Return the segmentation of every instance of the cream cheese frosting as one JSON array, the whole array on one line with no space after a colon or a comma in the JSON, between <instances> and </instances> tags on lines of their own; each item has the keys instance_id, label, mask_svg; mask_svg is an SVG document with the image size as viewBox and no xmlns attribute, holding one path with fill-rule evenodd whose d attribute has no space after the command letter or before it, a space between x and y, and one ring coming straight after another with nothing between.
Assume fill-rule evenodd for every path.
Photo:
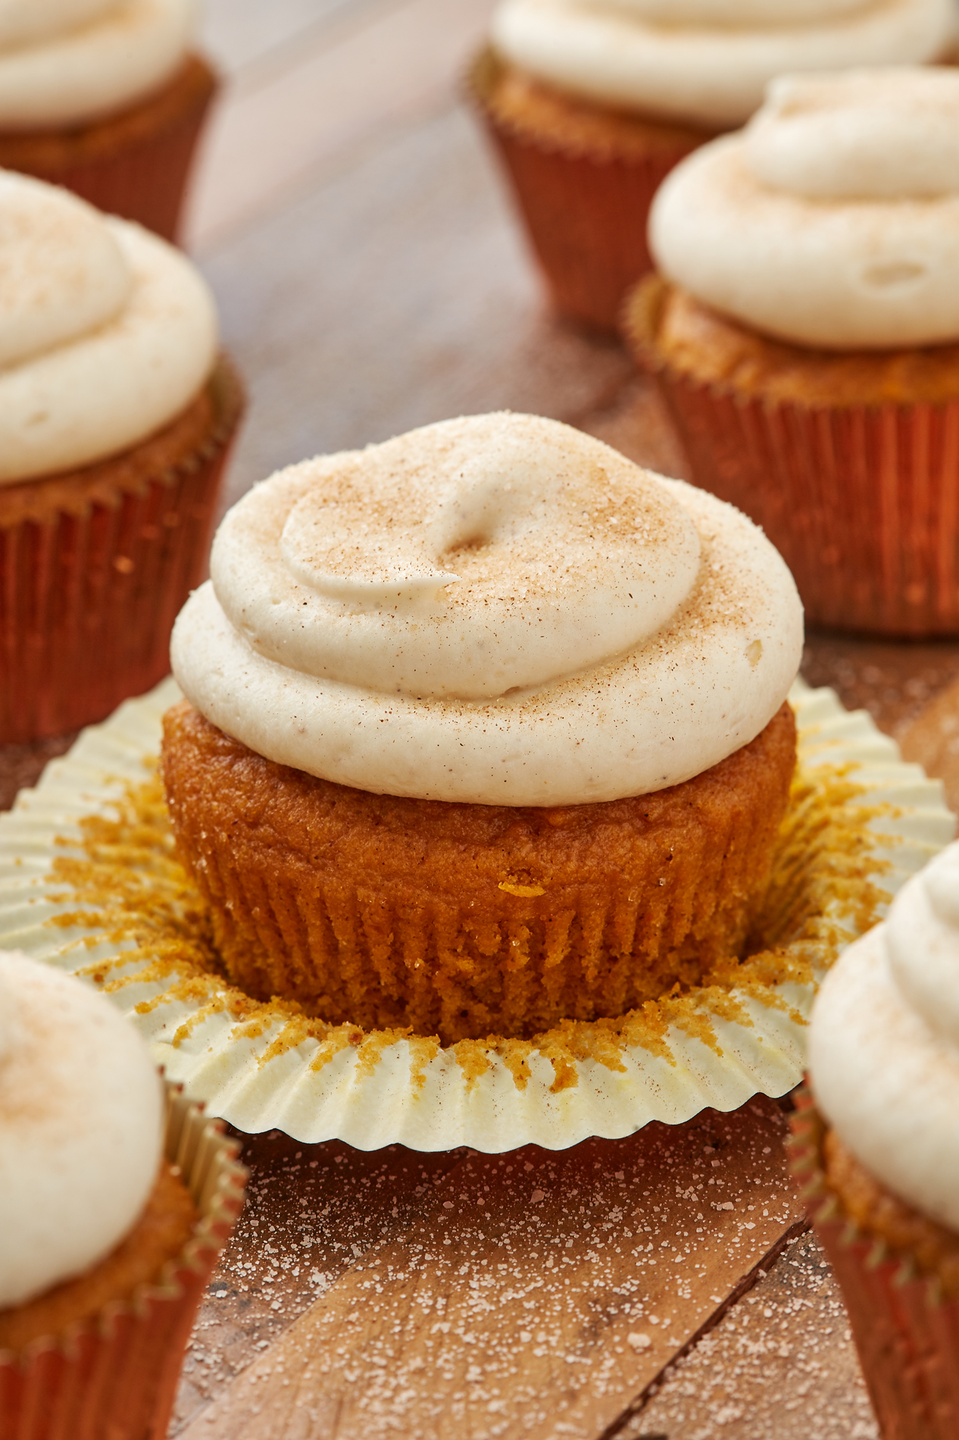
<instances>
[{"instance_id":1,"label":"cream cheese frosting","mask_svg":"<svg viewBox=\"0 0 959 1440\"><path fill-rule=\"evenodd\" d=\"M847 949L824 982L812 1014L808 1065L817 1105L847 1147L873 1175L898 1196L941 1223L959 1230L959 955L959 844L952 844L906 884L895 900L888 919Z\"/></svg>"},{"instance_id":2,"label":"cream cheese frosting","mask_svg":"<svg viewBox=\"0 0 959 1440\"><path fill-rule=\"evenodd\" d=\"M735 509L687 485L647 473L599 441L551 420L505 413L443 422L367 449L304 461L256 487L226 517L214 541L210 582L193 595L176 623L172 647L173 670L188 699L214 724L268 758L341 783L380 793L453 801L543 806L607 800L664 788L707 769L755 737L778 710L797 671L802 642L801 608L791 576L763 534Z\"/></svg>"},{"instance_id":3,"label":"cream cheese frosting","mask_svg":"<svg viewBox=\"0 0 959 1440\"><path fill-rule=\"evenodd\" d=\"M709 127L728 128L741 125L761 104L766 83L782 72L926 62L944 54L956 34L953 0L504 0L493 17L491 37L497 51L515 65L556 88L608 106L630 108Z\"/></svg>"},{"instance_id":4,"label":"cream cheese frosting","mask_svg":"<svg viewBox=\"0 0 959 1440\"><path fill-rule=\"evenodd\" d=\"M149 94L171 76L186 57L196 26L194 0L0 0L0 129L31 130L79 124L102 118Z\"/></svg>"},{"instance_id":5,"label":"cream cheese frosting","mask_svg":"<svg viewBox=\"0 0 959 1440\"><path fill-rule=\"evenodd\" d=\"M959 326L959 71L903 67L829 75L781 77L770 86L766 103L743 132L702 146L672 171L655 198L650 217L650 248L662 272L702 301L775 337L830 349L907 347L957 339Z\"/></svg>"},{"instance_id":6,"label":"cream cheese frosting","mask_svg":"<svg viewBox=\"0 0 959 1440\"><path fill-rule=\"evenodd\" d=\"M0 484L28 479L100 460L141 440L172 419L197 394L214 367L218 325L212 298L198 271L179 251L136 225L104 216L71 194L25 176L0 171Z\"/></svg>"},{"instance_id":7,"label":"cream cheese frosting","mask_svg":"<svg viewBox=\"0 0 959 1440\"><path fill-rule=\"evenodd\" d=\"M135 1224L155 1183L162 1153L163 1101L159 1076L140 1037L104 997L74 978L16 952L0 954L0 1307L17 1305L90 1268L109 1253Z\"/></svg>"}]
</instances>

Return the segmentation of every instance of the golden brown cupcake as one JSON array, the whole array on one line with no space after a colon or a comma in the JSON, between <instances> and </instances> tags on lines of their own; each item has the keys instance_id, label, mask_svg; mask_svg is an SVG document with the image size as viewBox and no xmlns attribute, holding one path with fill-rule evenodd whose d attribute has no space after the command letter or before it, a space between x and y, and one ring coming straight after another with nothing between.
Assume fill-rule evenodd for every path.
<instances>
[{"instance_id":1,"label":"golden brown cupcake","mask_svg":"<svg viewBox=\"0 0 959 1440\"><path fill-rule=\"evenodd\" d=\"M169 240L176 240L194 150L218 82L207 62L192 52L196 14L190 0L11 0L0 17L0 166L67 187L102 210L139 222Z\"/></svg>"},{"instance_id":2,"label":"golden brown cupcake","mask_svg":"<svg viewBox=\"0 0 959 1440\"><path fill-rule=\"evenodd\" d=\"M949 0L714 0L503 0L493 18L490 49L474 64L470 87L509 174L516 200L558 311L575 318L613 329L627 288L652 266L646 242L646 221L654 193L671 168L698 146L742 124L760 106L765 83L782 71L927 61L944 55L955 29Z\"/></svg>"},{"instance_id":3,"label":"golden brown cupcake","mask_svg":"<svg viewBox=\"0 0 959 1440\"><path fill-rule=\"evenodd\" d=\"M366 450L304 462L258 487L224 520L213 549L211 583L195 593L176 624L173 669L191 704L168 715L162 767L180 851L212 909L216 939L230 977L256 996L289 995L325 1017L412 1028L450 1040L490 1033L532 1034L562 1019L615 1014L698 978L716 956L738 953L761 895L795 760L794 721L782 702L798 666L802 619L792 582L775 551L741 515L680 483L651 476L599 442L552 421L506 414L445 422Z\"/></svg>"},{"instance_id":4,"label":"golden brown cupcake","mask_svg":"<svg viewBox=\"0 0 959 1440\"><path fill-rule=\"evenodd\" d=\"M959 634L959 472L953 458L959 414L959 180L949 149L959 115L959 76L954 69L901 69L816 77L785 77L771 86L768 103L743 132L703 148L673 172L654 204L649 235L664 279L644 281L626 306L626 333L642 363L654 373L688 453L694 481L743 509L766 530L794 572L810 621L862 631L911 636Z\"/></svg>"},{"instance_id":5,"label":"golden brown cupcake","mask_svg":"<svg viewBox=\"0 0 959 1440\"><path fill-rule=\"evenodd\" d=\"M948 1440L959 1423L959 1149L955 1142L955 1095L959 1074L959 845L952 844L901 890L886 921L848 948L824 983L811 1018L809 1062L813 1100L807 1097L794 1125L797 1170L805 1185L811 1215L840 1281L867 1383L883 1434L918 1440Z\"/></svg>"},{"instance_id":6,"label":"golden brown cupcake","mask_svg":"<svg viewBox=\"0 0 959 1440\"><path fill-rule=\"evenodd\" d=\"M199 274L176 250L137 226L101 215L65 192L20 175L0 172L4 225L0 238L0 266L9 281L0 298L0 635L5 681L0 690L0 744L60 733L105 716L125 697L145 691L166 673L168 639L176 613L203 573L223 463L241 411L241 392L229 364L217 355L217 325L212 299Z\"/></svg>"},{"instance_id":7,"label":"golden brown cupcake","mask_svg":"<svg viewBox=\"0 0 959 1440\"><path fill-rule=\"evenodd\" d=\"M0 1426L5 1434L28 1434L27 1417L41 1414L51 1433L108 1434L122 1440L165 1433L193 1314L242 1202L243 1172L231 1159L236 1149L175 1092L165 1092L142 1041L107 1000L74 978L18 954L0 954Z\"/></svg>"}]
</instances>

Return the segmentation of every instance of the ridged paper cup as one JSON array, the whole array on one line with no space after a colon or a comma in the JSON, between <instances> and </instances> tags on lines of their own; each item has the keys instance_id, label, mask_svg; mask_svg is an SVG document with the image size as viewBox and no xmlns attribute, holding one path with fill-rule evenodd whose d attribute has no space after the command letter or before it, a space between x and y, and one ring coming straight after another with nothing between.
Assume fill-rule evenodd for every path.
<instances>
[{"instance_id":1,"label":"ridged paper cup","mask_svg":"<svg viewBox=\"0 0 959 1440\"><path fill-rule=\"evenodd\" d=\"M894 637L933 637L959 634L959 399L944 405L827 406L757 399L724 385L700 383L670 366L656 349L655 336L661 282L649 277L628 300L625 335L641 364L652 373L687 454L694 483L736 506L762 527L793 573L810 624Z\"/></svg>"},{"instance_id":2,"label":"ridged paper cup","mask_svg":"<svg viewBox=\"0 0 959 1440\"><path fill-rule=\"evenodd\" d=\"M161 89L106 119L67 128L20 132L0 131L0 168L23 172L72 191L105 212L138 222L171 242L177 240L194 155L207 112L220 83L204 59L193 55Z\"/></svg>"},{"instance_id":3,"label":"ridged paper cup","mask_svg":"<svg viewBox=\"0 0 959 1440\"><path fill-rule=\"evenodd\" d=\"M558 137L551 140L501 116L491 102L502 63L489 48L478 56L468 73L468 92L503 162L529 241L545 278L555 308L563 315L609 331L615 330L625 291L653 266L646 240L648 212L655 192L669 171L693 149L715 136L704 130L699 141L675 139L678 126L663 124L661 134L646 154L628 156L581 144L574 147Z\"/></svg>"},{"instance_id":4,"label":"ridged paper cup","mask_svg":"<svg viewBox=\"0 0 959 1440\"><path fill-rule=\"evenodd\" d=\"M224 1136L222 1125L205 1117L200 1106L169 1086L165 1154L167 1161L179 1167L201 1218L180 1254L167 1263L157 1283L140 1285L128 1302L112 1304L94 1320L73 1326L63 1334L36 1340L18 1355L0 1350L0 1435L5 1440L165 1440L184 1355L198 1305L243 1204L246 1172L236 1161L238 1146Z\"/></svg>"},{"instance_id":5,"label":"ridged paper cup","mask_svg":"<svg viewBox=\"0 0 959 1440\"><path fill-rule=\"evenodd\" d=\"M204 575L223 468L242 411L243 391L230 363L221 358L209 384L214 422L199 443L170 464L163 458L163 432L127 452L63 478L55 476L0 487L0 745L68 732L110 714L122 700L154 686L169 670L169 640L178 611Z\"/></svg>"},{"instance_id":6,"label":"ridged paper cup","mask_svg":"<svg viewBox=\"0 0 959 1440\"><path fill-rule=\"evenodd\" d=\"M800 1095L793 1123L793 1167L804 1194L810 1216L840 1284L865 1379L884 1440L954 1440L959 1433L959 1299L942 1297L934 1280L919 1276L908 1256L891 1253L881 1242L863 1233L843 1209L840 1199L825 1185L822 1148L825 1125L807 1091Z\"/></svg>"},{"instance_id":7,"label":"ridged paper cup","mask_svg":"<svg viewBox=\"0 0 959 1440\"><path fill-rule=\"evenodd\" d=\"M796 685L790 697L797 715L800 765L767 900L771 947L709 983L606 1021L564 1022L529 1042L494 1036L443 1047L435 1037L311 1021L292 1001L257 1002L226 983L218 970L209 915L177 858L156 771L162 713L180 694L171 680L83 734L68 756L49 764L36 790L22 792L12 812L0 818L0 947L23 949L38 960L84 975L105 989L151 1044L157 1062L216 1113L244 1131L282 1130L303 1143L338 1138L364 1150L396 1142L427 1152L465 1145L493 1153L529 1143L560 1150L590 1136L625 1137L652 1120L681 1123L707 1107L732 1111L758 1092L777 1097L795 1086L803 1072L805 1023L819 979L846 944L878 920L895 890L954 836L955 818L944 805L941 785L906 763L864 712L845 713L832 692Z\"/></svg>"}]
</instances>

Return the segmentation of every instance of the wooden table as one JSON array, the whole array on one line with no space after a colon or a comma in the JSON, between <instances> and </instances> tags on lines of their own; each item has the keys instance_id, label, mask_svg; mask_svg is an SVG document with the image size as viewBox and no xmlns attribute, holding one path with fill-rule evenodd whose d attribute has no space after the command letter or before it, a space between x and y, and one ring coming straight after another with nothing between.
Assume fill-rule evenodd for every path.
<instances>
[{"instance_id":1,"label":"wooden table","mask_svg":"<svg viewBox=\"0 0 959 1440\"><path fill-rule=\"evenodd\" d=\"M684 1127L649 1126L627 1141L593 1141L556 1154L529 1148L503 1156L353 1151L338 1142L308 1148L275 1133L244 1139L252 1177L249 1204L199 1315L171 1432L190 1440L293 1440L391 1436L602 1440L870 1440L876 1433L836 1286L803 1217L785 1165L783 1107L760 1097L729 1117L706 1112ZM547 414L581 426L664 472L682 475L685 461L651 393L618 345L577 332L550 317L481 136L458 100L458 77L488 18L488 0L210 0L207 39L231 78L195 195L189 239L218 295L226 341L248 379L253 403L228 483L228 502L278 466L316 452L355 447L437 419L504 407ZM847 705L865 705L905 751L942 777L959 808L959 644L897 645L810 636L803 673L814 684L833 684ZM0 804L70 742L66 737L0 754Z\"/></svg>"}]
</instances>

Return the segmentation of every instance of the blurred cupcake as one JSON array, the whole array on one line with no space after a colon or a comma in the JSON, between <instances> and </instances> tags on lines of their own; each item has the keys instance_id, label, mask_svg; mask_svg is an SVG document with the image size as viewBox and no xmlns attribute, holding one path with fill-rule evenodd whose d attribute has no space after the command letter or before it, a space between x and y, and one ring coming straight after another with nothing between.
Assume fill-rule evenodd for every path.
<instances>
[{"instance_id":1,"label":"blurred cupcake","mask_svg":"<svg viewBox=\"0 0 959 1440\"><path fill-rule=\"evenodd\" d=\"M652 209L649 238L663 277L644 280L626 306L626 332L641 362L652 370L682 438L695 482L743 509L765 529L795 575L810 622L890 635L927 636L959 633L959 156L959 74L954 69L903 68L774 81L766 105L745 130L700 149L669 176Z\"/></svg>"},{"instance_id":2,"label":"blurred cupcake","mask_svg":"<svg viewBox=\"0 0 959 1440\"><path fill-rule=\"evenodd\" d=\"M70 188L102 210L139 222L169 240L176 239L193 154L217 81L206 62L191 52L195 26L195 0L7 0L0 9L0 165Z\"/></svg>"},{"instance_id":3,"label":"blurred cupcake","mask_svg":"<svg viewBox=\"0 0 959 1440\"><path fill-rule=\"evenodd\" d=\"M254 489L225 519L213 544L212 581L195 593L176 622L172 668L189 701L167 714L161 763L178 847L212 911L216 942L230 977L254 997L290 996L326 1019L440 1036L444 1043L491 1034L531 1036L562 1020L622 1014L651 998L698 982L712 963L739 953L763 893L795 763L795 721L785 699L801 656L802 616L792 580L775 551L747 519L698 490L648 474L602 443L550 420L504 413L443 422L362 451L323 457L286 469Z\"/></svg>"},{"instance_id":4,"label":"blurred cupcake","mask_svg":"<svg viewBox=\"0 0 959 1440\"><path fill-rule=\"evenodd\" d=\"M242 407L238 381L217 351L217 323L212 297L198 272L178 251L136 225L100 215L71 194L20 175L0 172L0 615L0 744L60 733L106 716L125 697L145 691L168 671L168 640L177 611L204 571L222 465Z\"/></svg>"},{"instance_id":5,"label":"blurred cupcake","mask_svg":"<svg viewBox=\"0 0 959 1440\"><path fill-rule=\"evenodd\" d=\"M473 67L471 88L504 161L535 252L560 313L613 329L627 288L652 267L646 241L646 220L653 195L666 174L686 155L721 132L741 126L760 105L766 83L782 71L930 61L943 55L955 31L954 0L503 0L493 19L490 48Z\"/></svg>"},{"instance_id":6,"label":"blurred cupcake","mask_svg":"<svg viewBox=\"0 0 959 1440\"><path fill-rule=\"evenodd\" d=\"M849 947L824 982L811 1019L809 1064L814 1105L807 1097L794 1125L797 1170L806 1187L811 1215L841 1284L866 1379L883 1436L898 1440L952 1440L959 1431L959 1133L956 1122L956 1096L959 1091L959 844L953 844L904 887L894 902L888 920Z\"/></svg>"},{"instance_id":7,"label":"blurred cupcake","mask_svg":"<svg viewBox=\"0 0 959 1440\"><path fill-rule=\"evenodd\" d=\"M108 1001L80 981L16 954L0 953L0 1433L32 1440L56 1434L111 1436L111 1440L135 1440L166 1434L183 1354L198 1303L242 1203L244 1173L234 1160L235 1146L176 1092L165 1093L142 1040Z\"/></svg>"}]
</instances>

